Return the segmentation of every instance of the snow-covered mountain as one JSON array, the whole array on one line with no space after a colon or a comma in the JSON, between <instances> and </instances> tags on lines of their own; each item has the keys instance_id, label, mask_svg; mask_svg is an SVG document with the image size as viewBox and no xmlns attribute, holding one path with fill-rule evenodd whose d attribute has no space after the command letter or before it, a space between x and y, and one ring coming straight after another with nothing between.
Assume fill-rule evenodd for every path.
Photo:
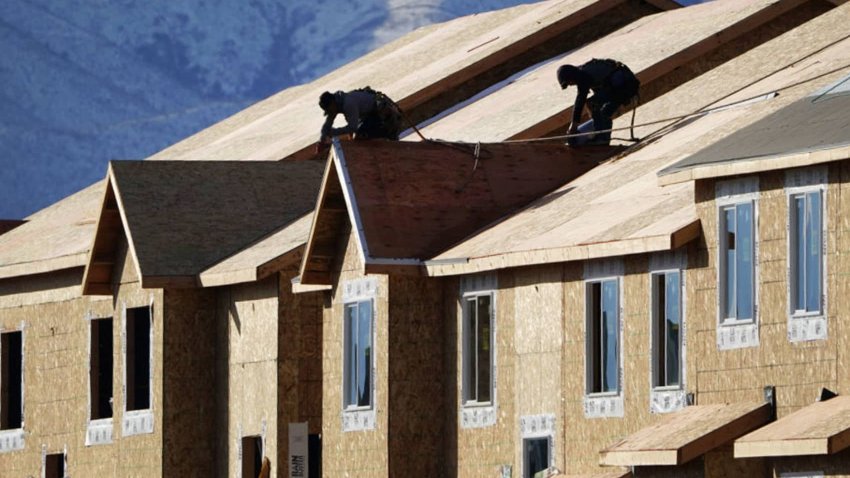
<instances>
[{"instance_id":1,"label":"snow-covered mountain","mask_svg":"<svg viewBox=\"0 0 850 478\"><path fill-rule=\"evenodd\" d=\"M206 0L3 0L0 4L0 218L20 218L46 206L104 177L107 160L143 158L277 91L317 77L419 26L478 12L526 3L532 0L260 0L240 1Z\"/></svg>"}]
</instances>

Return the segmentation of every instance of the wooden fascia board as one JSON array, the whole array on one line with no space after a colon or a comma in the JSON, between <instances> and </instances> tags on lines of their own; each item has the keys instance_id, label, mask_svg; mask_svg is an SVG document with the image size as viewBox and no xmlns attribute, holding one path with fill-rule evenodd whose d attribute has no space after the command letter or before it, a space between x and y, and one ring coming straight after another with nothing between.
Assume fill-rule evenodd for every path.
<instances>
[{"instance_id":1,"label":"wooden fascia board","mask_svg":"<svg viewBox=\"0 0 850 478\"><path fill-rule=\"evenodd\" d=\"M618 466L671 466L684 464L710 451L752 431L770 421L772 412L770 404L765 403L761 406L750 411L674 449L620 450L606 450L601 452L600 464Z\"/></svg>"},{"instance_id":2,"label":"wooden fascia board","mask_svg":"<svg viewBox=\"0 0 850 478\"><path fill-rule=\"evenodd\" d=\"M850 447L850 428L829 436L806 438L778 439L766 440L736 440L734 447L734 458L769 457L815 455L831 455L842 451Z\"/></svg>"},{"instance_id":3,"label":"wooden fascia board","mask_svg":"<svg viewBox=\"0 0 850 478\"><path fill-rule=\"evenodd\" d=\"M423 275L421 262L417 261L415 263L411 263L399 261L396 262L384 261L378 262L367 262L364 270L365 274L379 274L394 275L417 276Z\"/></svg>"},{"instance_id":4,"label":"wooden fascia board","mask_svg":"<svg viewBox=\"0 0 850 478\"><path fill-rule=\"evenodd\" d=\"M307 241L304 246L303 253L299 270L299 276L308 278L306 283L312 284L312 280L315 275L310 273L307 269L309 261L315 251L316 232L320 222L326 218L322 206L327 196L328 182L334 179L335 170L336 171L333 158L334 152L330 151L328 157L324 173L315 208L315 212L312 219L310 230ZM338 174L335 179L339 181Z\"/></svg>"},{"instance_id":5,"label":"wooden fascia board","mask_svg":"<svg viewBox=\"0 0 850 478\"><path fill-rule=\"evenodd\" d=\"M0 279L7 279L49 273L63 270L86 267L89 252L82 252L80 253L44 260L18 263L0 267Z\"/></svg>"},{"instance_id":6,"label":"wooden fascia board","mask_svg":"<svg viewBox=\"0 0 850 478\"><path fill-rule=\"evenodd\" d=\"M844 145L837 147L788 154L766 156L745 160L730 161L716 164L695 167L658 176L658 183L662 186L702 179L716 178L781 170L798 167L811 166L825 163L850 159L850 145Z\"/></svg>"},{"instance_id":7,"label":"wooden fascia board","mask_svg":"<svg viewBox=\"0 0 850 478\"><path fill-rule=\"evenodd\" d=\"M245 268L219 272L203 272L197 276L197 280L201 287L215 287L260 281L285 268L294 265L299 265L303 258L301 253L303 249L303 244L259 265Z\"/></svg>"},{"instance_id":8,"label":"wooden fascia board","mask_svg":"<svg viewBox=\"0 0 850 478\"><path fill-rule=\"evenodd\" d=\"M670 450L653 450L605 451L601 452L600 461L600 465L611 466L670 466L680 464L680 454L678 449L672 449Z\"/></svg>"},{"instance_id":9,"label":"wooden fascia board","mask_svg":"<svg viewBox=\"0 0 850 478\"><path fill-rule=\"evenodd\" d=\"M96 286L91 281L92 270L94 266L95 257L98 252L97 246L99 238L103 232L103 228L108 227L121 227L120 220L118 224L114 224L114 219L106 219L107 215L107 205L111 197L117 200L113 187L113 178L111 164L108 169L107 178L102 197L97 221L95 227L95 232L92 238L91 243L86 254L86 259L82 282L82 295L112 295L111 286L107 293L101 283Z\"/></svg>"},{"instance_id":10,"label":"wooden fascia board","mask_svg":"<svg viewBox=\"0 0 850 478\"><path fill-rule=\"evenodd\" d=\"M136 267L136 271L141 283L144 284L144 275L136 252L134 243L128 221L126 215L125 209L121 195L119 186L114 175L114 171L110 164L108 174L108 178L113 187L115 198L122 221L124 233L127 240L129 250L135 266Z\"/></svg>"},{"instance_id":11,"label":"wooden fascia board","mask_svg":"<svg viewBox=\"0 0 850 478\"><path fill-rule=\"evenodd\" d=\"M426 276L444 276L468 274L506 268L562 262L568 262L673 250L699 237L701 230L700 222L697 217L691 222L667 234L600 243L575 245L566 247L506 253L474 258L460 258L453 260L425 262Z\"/></svg>"},{"instance_id":12,"label":"wooden fascia board","mask_svg":"<svg viewBox=\"0 0 850 478\"><path fill-rule=\"evenodd\" d=\"M332 159L345 201L348 212L348 217L351 224L354 235L361 264L365 266L370 255L365 235L365 229L359 213L359 209L356 197L353 190L353 186L347 168L346 159L339 139L334 138L332 145Z\"/></svg>"}]
</instances>

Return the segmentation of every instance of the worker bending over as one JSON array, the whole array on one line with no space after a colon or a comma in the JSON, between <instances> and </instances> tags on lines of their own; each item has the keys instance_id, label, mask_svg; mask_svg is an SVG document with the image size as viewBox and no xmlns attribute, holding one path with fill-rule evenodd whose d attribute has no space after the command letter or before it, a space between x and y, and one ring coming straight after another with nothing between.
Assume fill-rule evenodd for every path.
<instances>
[{"instance_id":1,"label":"worker bending over","mask_svg":"<svg viewBox=\"0 0 850 478\"><path fill-rule=\"evenodd\" d=\"M401 113L397 106L392 100L382 93L367 87L346 92L339 91L335 93L325 92L320 95L319 105L324 112L326 119L321 131L320 143L325 144L330 142L331 137L349 134L353 134L355 139L367 139L384 138L392 140L398 140L401 126ZM334 129L333 124L336 117L340 113L344 115L347 125Z\"/></svg>"},{"instance_id":2,"label":"worker bending over","mask_svg":"<svg viewBox=\"0 0 850 478\"><path fill-rule=\"evenodd\" d=\"M568 135L596 131L601 133L569 137L567 143L572 146L583 145L608 145L611 139L612 117L620 107L630 102L638 93L640 82L626 65L612 59L593 59L578 67L571 65L562 65L557 72L557 77L562 90L573 84L578 90L573 108L572 119L569 127ZM580 126L584 105L587 104L591 112L592 121ZM594 94L591 98L587 98L590 89Z\"/></svg>"}]
</instances>

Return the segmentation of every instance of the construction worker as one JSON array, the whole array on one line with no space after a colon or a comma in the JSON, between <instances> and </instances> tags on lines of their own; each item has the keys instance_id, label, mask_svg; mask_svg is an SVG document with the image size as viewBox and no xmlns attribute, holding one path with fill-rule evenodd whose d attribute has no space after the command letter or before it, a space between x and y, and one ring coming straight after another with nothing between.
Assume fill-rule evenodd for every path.
<instances>
[{"instance_id":1,"label":"construction worker","mask_svg":"<svg viewBox=\"0 0 850 478\"><path fill-rule=\"evenodd\" d=\"M557 78L562 90L573 84L578 90L573 108L572 119L569 127L568 134L602 131L600 133L574 137L570 137L567 142L570 146L585 145L608 145L611 139L612 117L620 107L630 102L638 93L640 82L626 65L612 59L593 59L580 66L564 65L557 70ZM591 111L592 122L580 125L582 113L586 103ZM594 93L591 98L587 98L590 89Z\"/></svg>"},{"instance_id":2,"label":"construction worker","mask_svg":"<svg viewBox=\"0 0 850 478\"><path fill-rule=\"evenodd\" d=\"M325 92L320 95L319 105L326 115L326 119L321 130L320 143L327 145L332 137L347 134L353 134L356 139L366 139L383 138L393 140L398 140L401 127L401 113L397 106L392 100L382 93L367 87L361 89L345 92L339 91L335 93ZM333 124L336 116L341 113L345 117L347 124L340 128L334 128Z\"/></svg>"}]
</instances>

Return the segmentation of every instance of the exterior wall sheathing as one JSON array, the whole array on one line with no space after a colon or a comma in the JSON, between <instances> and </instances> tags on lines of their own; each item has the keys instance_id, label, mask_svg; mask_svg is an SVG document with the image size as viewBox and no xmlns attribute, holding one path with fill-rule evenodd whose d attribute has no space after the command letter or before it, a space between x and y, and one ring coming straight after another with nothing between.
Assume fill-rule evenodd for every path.
<instances>
[{"instance_id":1,"label":"exterior wall sheathing","mask_svg":"<svg viewBox=\"0 0 850 478\"><path fill-rule=\"evenodd\" d=\"M757 271L759 346L719 351L716 340L718 323L717 296L718 213L715 198L716 180L701 180L696 183L697 210L702 223L703 236L690 263L688 295L689 337L695 359L689 362L689 372L696 375L696 404L762 401L765 386L776 386L777 417L781 418L815 401L824 387L840 394L850 393L847 359L848 337L848 311L843 299L848 292L847 255L850 250L850 221L845 217L849 206L847 179L850 175L850 164L846 161L825 166L828 175L825 197L825 279L827 322L827 339L791 342L788 337L788 235L786 228L788 209L784 171L758 174ZM823 471L830 476L850 476L846 451L833 456L784 458L748 460L732 459L731 454L723 460L717 460L717 470L706 465L706 476L730 476L728 469L749 462L752 470L761 466L767 476L779 476L780 472L803 471Z\"/></svg>"}]
</instances>

